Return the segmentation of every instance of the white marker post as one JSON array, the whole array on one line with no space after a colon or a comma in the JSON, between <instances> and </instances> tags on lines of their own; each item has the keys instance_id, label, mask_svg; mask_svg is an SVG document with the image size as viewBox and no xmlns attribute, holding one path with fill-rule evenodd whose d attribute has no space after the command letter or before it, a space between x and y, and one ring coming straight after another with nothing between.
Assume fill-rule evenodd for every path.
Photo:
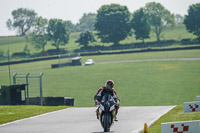
<instances>
[{"instance_id":1,"label":"white marker post","mask_svg":"<svg viewBox=\"0 0 200 133\"><path fill-rule=\"evenodd\" d=\"M200 101L200 96L197 96L197 101Z\"/></svg>"},{"instance_id":2,"label":"white marker post","mask_svg":"<svg viewBox=\"0 0 200 133\"><path fill-rule=\"evenodd\" d=\"M185 114L187 112L200 112L200 101L197 101L193 102L185 102L184 105L184 110Z\"/></svg>"},{"instance_id":3,"label":"white marker post","mask_svg":"<svg viewBox=\"0 0 200 133\"><path fill-rule=\"evenodd\" d=\"M200 121L198 120L196 121L189 121L177 122L165 123L161 123L161 133L200 133Z\"/></svg>"}]
</instances>

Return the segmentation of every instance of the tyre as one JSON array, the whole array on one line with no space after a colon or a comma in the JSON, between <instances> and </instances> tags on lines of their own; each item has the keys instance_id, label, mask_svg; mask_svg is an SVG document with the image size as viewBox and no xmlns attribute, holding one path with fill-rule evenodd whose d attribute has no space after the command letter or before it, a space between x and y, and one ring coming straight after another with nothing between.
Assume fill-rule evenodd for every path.
<instances>
[{"instance_id":1,"label":"tyre","mask_svg":"<svg viewBox=\"0 0 200 133\"><path fill-rule=\"evenodd\" d=\"M103 122L104 128L104 132L109 132L111 130L109 129L110 127L109 119L111 119L110 116L111 118L110 114L104 114L104 124Z\"/></svg>"}]
</instances>

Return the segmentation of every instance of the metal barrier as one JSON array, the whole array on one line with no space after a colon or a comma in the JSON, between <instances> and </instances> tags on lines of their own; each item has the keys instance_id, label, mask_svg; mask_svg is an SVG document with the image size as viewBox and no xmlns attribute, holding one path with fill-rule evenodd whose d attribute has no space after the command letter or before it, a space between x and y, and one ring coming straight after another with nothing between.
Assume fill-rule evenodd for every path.
<instances>
[{"instance_id":1,"label":"metal barrier","mask_svg":"<svg viewBox=\"0 0 200 133\"><path fill-rule=\"evenodd\" d=\"M29 100L30 94L29 96L30 90L30 83L31 85L30 79L39 79L39 83L37 87L39 87L40 99L40 105L43 106L43 100L42 85L42 78L43 74L41 71L40 75L31 75L28 73L25 75L20 75L16 73L13 74L13 83L14 85L19 84L27 84L27 97L26 104L29 104Z\"/></svg>"}]
</instances>

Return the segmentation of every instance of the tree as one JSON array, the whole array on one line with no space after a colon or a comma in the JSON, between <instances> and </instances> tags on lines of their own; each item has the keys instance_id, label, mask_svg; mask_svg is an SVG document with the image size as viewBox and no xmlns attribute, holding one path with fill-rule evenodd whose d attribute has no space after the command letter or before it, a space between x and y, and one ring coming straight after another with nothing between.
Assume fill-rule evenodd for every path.
<instances>
[{"instance_id":1,"label":"tree","mask_svg":"<svg viewBox=\"0 0 200 133\"><path fill-rule=\"evenodd\" d=\"M96 14L94 13L88 13L87 15L85 12L79 21L79 24L76 25L77 30L80 31L86 31L86 30L90 31L94 30L94 26L96 19Z\"/></svg>"},{"instance_id":2,"label":"tree","mask_svg":"<svg viewBox=\"0 0 200 133\"><path fill-rule=\"evenodd\" d=\"M184 17L179 14L176 14L175 16L175 20L176 24L183 24L184 20Z\"/></svg>"},{"instance_id":3,"label":"tree","mask_svg":"<svg viewBox=\"0 0 200 133\"><path fill-rule=\"evenodd\" d=\"M172 14L159 3L154 2L150 2L145 5L145 12L147 15L148 20L150 23L154 32L155 32L158 43L160 40L160 35L163 30L164 27L168 25L174 26L175 22L174 19L174 15Z\"/></svg>"},{"instance_id":4,"label":"tree","mask_svg":"<svg viewBox=\"0 0 200 133\"><path fill-rule=\"evenodd\" d=\"M66 43L68 43L69 38L69 34L70 34L66 25L66 23L59 19L50 19L49 24L47 28L49 40L53 41L52 45L56 47L57 50L59 50L59 46L62 45L66 45Z\"/></svg>"},{"instance_id":5,"label":"tree","mask_svg":"<svg viewBox=\"0 0 200 133\"><path fill-rule=\"evenodd\" d=\"M188 11L188 15L185 15L184 23L186 26L187 30L197 36L200 42L200 3L196 3L198 4L194 4L190 6Z\"/></svg>"},{"instance_id":6,"label":"tree","mask_svg":"<svg viewBox=\"0 0 200 133\"><path fill-rule=\"evenodd\" d=\"M33 28L34 28L33 32L30 34L30 38L32 39L30 39L32 46L33 44L35 48L38 49L42 49L42 53L46 52L45 51L45 47L48 41L48 35L47 30L48 24L48 20L44 18L40 17L36 18L33 24Z\"/></svg>"},{"instance_id":7,"label":"tree","mask_svg":"<svg viewBox=\"0 0 200 133\"><path fill-rule=\"evenodd\" d=\"M95 41L94 34L93 36L92 32L88 31L83 32L81 33L79 38L76 42L80 43L78 44L85 46L83 47L87 47L89 43L90 42L94 42Z\"/></svg>"},{"instance_id":8,"label":"tree","mask_svg":"<svg viewBox=\"0 0 200 133\"><path fill-rule=\"evenodd\" d=\"M34 10L30 10L25 8L19 8L19 9L12 11L13 21L13 23L11 19L8 19L7 24L8 29L11 30L13 29L11 28L17 29L19 34L20 35L24 36L30 29L37 15Z\"/></svg>"},{"instance_id":9,"label":"tree","mask_svg":"<svg viewBox=\"0 0 200 133\"><path fill-rule=\"evenodd\" d=\"M130 21L130 13L127 7L126 6L122 6L118 4L113 4L109 5L105 5L101 7L98 11L98 12L95 25L95 31L96 29L98 33L97 34L100 39L101 37L101 41L104 42L113 42L115 46L116 45L119 44L119 41L124 40L129 34L131 30Z\"/></svg>"},{"instance_id":10,"label":"tree","mask_svg":"<svg viewBox=\"0 0 200 133\"><path fill-rule=\"evenodd\" d=\"M70 32L76 32L77 30L76 29L76 25L75 25L70 21L65 21L66 25Z\"/></svg>"},{"instance_id":11,"label":"tree","mask_svg":"<svg viewBox=\"0 0 200 133\"><path fill-rule=\"evenodd\" d=\"M138 39L143 40L144 43L144 40L144 39L149 38L150 30L151 30L150 25L148 22L147 17L143 10L143 8L140 9L134 12L133 16L132 23L131 23L134 30L135 36L136 34L136 39Z\"/></svg>"}]
</instances>

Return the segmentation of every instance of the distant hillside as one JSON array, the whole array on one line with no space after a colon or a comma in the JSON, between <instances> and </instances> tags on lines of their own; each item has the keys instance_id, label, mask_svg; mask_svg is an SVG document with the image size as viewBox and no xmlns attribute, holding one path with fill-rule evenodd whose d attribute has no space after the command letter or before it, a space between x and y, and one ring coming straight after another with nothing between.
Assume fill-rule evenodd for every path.
<instances>
[{"instance_id":1,"label":"distant hillside","mask_svg":"<svg viewBox=\"0 0 200 133\"><path fill-rule=\"evenodd\" d=\"M31 44L27 43L26 39L25 37L17 36L10 36L8 37L0 37L0 52L5 56L7 53L8 48L10 49L10 53L12 54L18 52L23 52L26 44L28 45L28 50L30 50L30 54L33 54L40 53L40 50L35 49ZM174 28L166 28L161 35L161 40L177 40L179 41L183 39L192 39L196 38L194 35L188 32L187 31L184 25L182 24L183 25L178 25ZM72 54L75 49L79 49L81 46L77 43L75 43L80 34L79 32L75 33L71 33L69 43L64 46L59 47L61 48L64 49L68 52ZM140 43L142 41L140 40L136 40L134 35L127 37L126 39L120 42L121 45L128 44L136 43ZM90 43L89 46L96 46L101 45L108 46L113 44L111 43L103 43L96 37L97 42ZM151 37L150 39L146 39L145 42L154 42L156 41L156 37L154 33L151 33L150 36ZM49 42L45 48L46 51L50 49L55 49L55 47L51 46L51 42Z\"/></svg>"}]
</instances>

